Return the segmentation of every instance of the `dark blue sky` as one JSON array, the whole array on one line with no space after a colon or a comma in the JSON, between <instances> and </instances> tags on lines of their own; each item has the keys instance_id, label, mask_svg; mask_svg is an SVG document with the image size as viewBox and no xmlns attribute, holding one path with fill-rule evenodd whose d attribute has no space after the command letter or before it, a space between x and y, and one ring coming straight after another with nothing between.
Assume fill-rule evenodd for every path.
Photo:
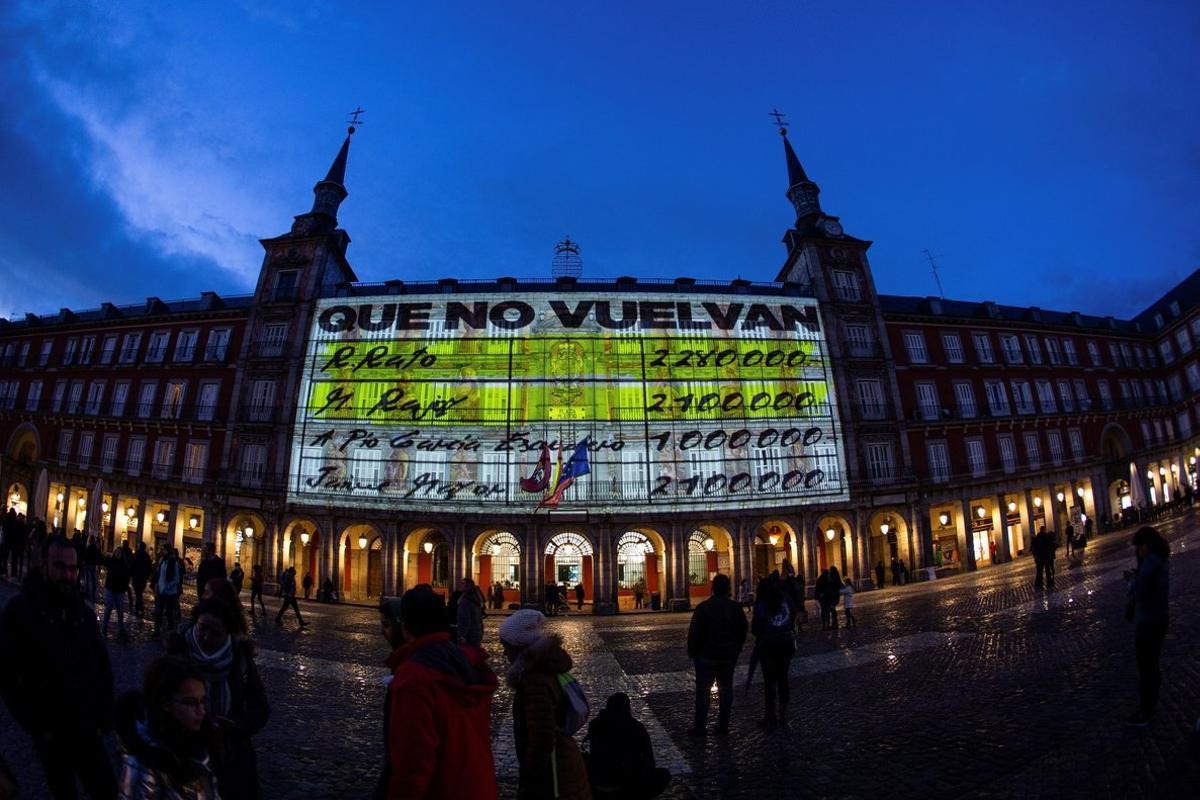
<instances>
[{"instance_id":1,"label":"dark blue sky","mask_svg":"<svg viewBox=\"0 0 1200 800\"><path fill-rule=\"evenodd\" d=\"M340 145L346 111L361 103L369 121L353 142L341 221L353 238L349 256L362 279L547 275L554 243L567 234L582 243L586 275L773 279L785 254L779 238L791 220L781 145L766 113L776 105L791 118L792 140L830 213L839 214L848 233L873 240L872 263L881 292L926 295L936 291L922 249L937 254L947 296L1119 315L1131 315L1200 264L1200 6L1193 2L963 3L637 2L273 3L245 0L231 4L8 2L0 13L0 175L0 315L193 295L207 288L233 294L250 289L262 255L256 239L285 232Z\"/></svg>"}]
</instances>

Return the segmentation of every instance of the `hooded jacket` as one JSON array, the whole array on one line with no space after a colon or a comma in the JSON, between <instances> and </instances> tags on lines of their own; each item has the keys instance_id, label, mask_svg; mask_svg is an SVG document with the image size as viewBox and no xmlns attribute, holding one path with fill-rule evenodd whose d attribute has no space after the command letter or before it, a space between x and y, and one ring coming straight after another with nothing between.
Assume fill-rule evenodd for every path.
<instances>
[{"instance_id":1,"label":"hooded jacket","mask_svg":"<svg viewBox=\"0 0 1200 800\"><path fill-rule=\"evenodd\" d=\"M562 647L562 638L557 635L546 635L521 651L507 672L506 683L514 689L513 704L514 736L520 770L518 796L521 800L538 800L556 798L563 800L590 800L591 792L585 764L575 740L561 732L566 718L565 699L557 676L571 670L572 660ZM554 777L556 773L558 793L554 794Z\"/></svg>"},{"instance_id":2,"label":"hooded jacket","mask_svg":"<svg viewBox=\"0 0 1200 800\"><path fill-rule=\"evenodd\" d=\"M386 797L390 800L496 798L498 792L490 739L491 699L499 683L496 675L485 665L486 655L480 648L455 645L443 631L418 638L395 650L384 663L394 671L387 698L385 737L386 769Z\"/></svg>"},{"instance_id":3,"label":"hooded jacket","mask_svg":"<svg viewBox=\"0 0 1200 800\"><path fill-rule=\"evenodd\" d=\"M217 781L207 756L196 758L181 757L162 745L151 732L146 722L138 718L141 696L137 693L129 693L119 698L117 712L117 731L121 747L121 764L118 785L119 800L219 800Z\"/></svg>"}]
</instances>

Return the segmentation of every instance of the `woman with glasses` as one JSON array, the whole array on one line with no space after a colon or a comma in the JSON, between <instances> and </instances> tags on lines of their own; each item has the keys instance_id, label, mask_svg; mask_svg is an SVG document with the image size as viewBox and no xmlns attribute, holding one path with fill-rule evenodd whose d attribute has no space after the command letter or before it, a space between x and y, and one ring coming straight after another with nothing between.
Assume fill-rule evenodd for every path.
<instances>
[{"instance_id":1,"label":"woman with glasses","mask_svg":"<svg viewBox=\"0 0 1200 800\"><path fill-rule=\"evenodd\" d=\"M155 660L145 671L142 693L128 693L117 702L117 729L122 750L119 795L122 800L155 800L185 798L192 800L219 800L216 776L210 765L211 722L207 718L205 685L197 670L183 659L167 656Z\"/></svg>"}]
</instances>

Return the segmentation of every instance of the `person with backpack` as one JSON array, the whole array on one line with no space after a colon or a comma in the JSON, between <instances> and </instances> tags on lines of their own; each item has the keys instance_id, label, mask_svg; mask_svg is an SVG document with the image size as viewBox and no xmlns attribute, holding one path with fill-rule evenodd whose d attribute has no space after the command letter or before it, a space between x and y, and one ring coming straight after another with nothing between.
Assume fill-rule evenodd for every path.
<instances>
[{"instance_id":1,"label":"person with backpack","mask_svg":"<svg viewBox=\"0 0 1200 800\"><path fill-rule=\"evenodd\" d=\"M775 576L762 581L758 588L751 629L755 637L755 649L763 671L765 699L765 715L759 726L769 728L776 726L788 727L787 707L791 697L788 676L790 664L795 654L795 643L793 630L795 611L785 598L781 582ZM779 701L777 712L775 703L777 693Z\"/></svg>"},{"instance_id":2,"label":"person with backpack","mask_svg":"<svg viewBox=\"0 0 1200 800\"><path fill-rule=\"evenodd\" d=\"M854 600L855 590L850 580L847 579L840 590L844 611L846 618L847 627L856 627L857 622L852 610L854 606Z\"/></svg>"},{"instance_id":3,"label":"person with backpack","mask_svg":"<svg viewBox=\"0 0 1200 800\"><path fill-rule=\"evenodd\" d=\"M377 800L388 798L454 798L492 800L498 791L490 738L491 702L499 680L486 663L487 653L476 646L451 642L447 629L444 598L424 585L408 590L401 599L385 599L380 606L381 630L394 650L385 662L392 672L384 712L385 764L373 797Z\"/></svg>"},{"instance_id":4,"label":"person with backpack","mask_svg":"<svg viewBox=\"0 0 1200 800\"><path fill-rule=\"evenodd\" d=\"M728 733L733 693L733 672L747 635L748 626L743 608L731 598L732 585L729 576L719 573L712 580L712 596L699 604L693 614L689 627L687 646L687 653L694 663L696 680L695 691L694 723L689 735L704 736L706 727L713 682L718 686L718 713L716 732L720 736Z\"/></svg>"},{"instance_id":5,"label":"person with backpack","mask_svg":"<svg viewBox=\"0 0 1200 800\"><path fill-rule=\"evenodd\" d=\"M112 612L116 610L118 626L118 634L123 637L126 633L125 626L125 602L130 583L130 573L129 566L119 549L113 551L112 555L104 559L105 571L104 594L105 609L102 634L107 635Z\"/></svg>"},{"instance_id":6,"label":"person with backpack","mask_svg":"<svg viewBox=\"0 0 1200 800\"><path fill-rule=\"evenodd\" d=\"M180 614L179 602L182 589L183 566L175 549L170 547L161 560L156 571L156 582L155 635L161 635L167 631L172 630L178 625Z\"/></svg>"},{"instance_id":7,"label":"person with backpack","mask_svg":"<svg viewBox=\"0 0 1200 800\"><path fill-rule=\"evenodd\" d=\"M296 588L295 567L289 567L282 575L280 579L280 592L283 599L275 620L277 625L282 626L284 612L289 608L293 609L301 628L307 627L307 623L303 619L296 597Z\"/></svg>"},{"instance_id":8,"label":"person with backpack","mask_svg":"<svg viewBox=\"0 0 1200 800\"><path fill-rule=\"evenodd\" d=\"M544 633L545 615L533 609L523 609L514 613L500 625L499 634L504 653L510 664L504 680L513 690L514 735L519 768L518 797L522 799L590 800L591 794L587 770L578 746L572 736L586 722L587 702L578 683L569 675L573 661L563 648L561 636Z\"/></svg>"},{"instance_id":9,"label":"person with backpack","mask_svg":"<svg viewBox=\"0 0 1200 800\"><path fill-rule=\"evenodd\" d=\"M632 715L630 697L623 692L610 695L605 706L588 726L588 731L584 741L590 747L586 758L593 799L600 800L607 798L627 800L650 800L660 795L670 783L671 777L669 770L656 766L651 740L645 726Z\"/></svg>"},{"instance_id":10,"label":"person with backpack","mask_svg":"<svg viewBox=\"0 0 1200 800\"><path fill-rule=\"evenodd\" d=\"M839 626L838 622L837 607L840 601L843 584L837 566L831 566L828 571L827 579L822 591L822 603L827 611L830 629L837 631Z\"/></svg>"}]
</instances>

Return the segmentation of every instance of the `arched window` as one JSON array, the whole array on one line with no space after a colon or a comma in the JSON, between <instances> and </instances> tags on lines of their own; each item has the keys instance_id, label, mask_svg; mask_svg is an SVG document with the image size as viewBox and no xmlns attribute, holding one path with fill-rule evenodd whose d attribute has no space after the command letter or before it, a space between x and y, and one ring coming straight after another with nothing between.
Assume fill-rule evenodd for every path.
<instances>
[{"instance_id":1,"label":"arched window","mask_svg":"<svg viewBox=\"0 0 1200 800\"><path fill-rule=\"evenodd\" d=\"M520 543L512 533L504 531L490 535L480 549L480 553L491 557L490 581L494 584L499 584L506 588L520 589Z\"/></svg>"},{"instance_id":2,"label":"arched window","mask_svg":"<svg viewBox=\"0 0 1200 800\"><path fill-rule=\"evenodd\" d=\"M715 540L702 530L695 530L690 534L688 544L688 579L690 585L705 585L709 582L708 553L715 549Z\"/></svg>"},{"instance_id":3,"label":"arched window","mask_svg":"<svg viewBox=\"0 0 1200 800\"><path fill-rule=\"evenodd\" d=\"M646 555L655 553L655 547L648 537L637 531L627 531L620 537L617 547L618 584L620 589L634 589L639 582L645 589L646 572L645 559Z\"/></svg>"},{"instance_id":4,"label":"arched window","mask_svg":"<svg viewBox=\"0 0 1200 800\"><path fill-rule=\"evenodd\" d=\"M564 532L553 537L547 545L546 554L554 559L554 576L556 581L570 587L582 581L583 571L583 558L592 556L593 552L590 542L578 533Z\"/></svg>"}]
</instances>

